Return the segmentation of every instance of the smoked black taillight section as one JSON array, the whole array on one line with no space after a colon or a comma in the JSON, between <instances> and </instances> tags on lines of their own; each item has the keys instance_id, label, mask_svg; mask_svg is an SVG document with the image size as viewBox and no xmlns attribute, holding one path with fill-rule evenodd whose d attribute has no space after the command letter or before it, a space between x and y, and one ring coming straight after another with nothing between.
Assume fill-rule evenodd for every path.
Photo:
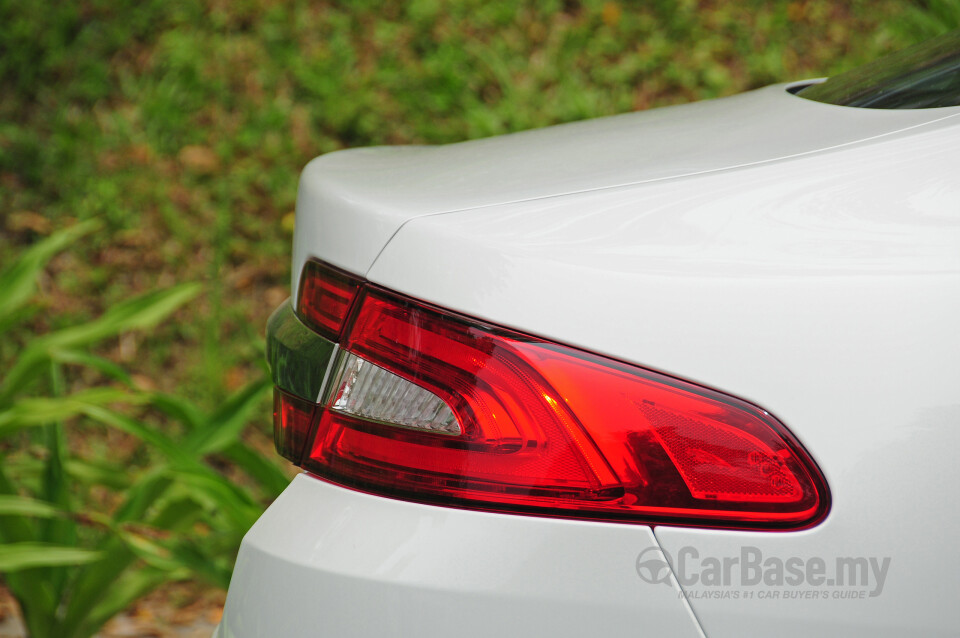
<instances>
[{"instance_id":1,"label":"smoked black taillight section","mask_svg":"<svg viewBox=\"0 0 960 638\"><path fill-rule=\"evenodd\" d=\"M339 338L344 323L361 284L359 279L319 261L308 261L302 272L297 303L297 313L304 322L323 336L335 341Z\"/></svg>"},{"instance_id":2,"label":"smoked black taillight section","mask_svg":"<svg viewBox=\"0 0 960 638\"><path fill-rule=\"evenodd\" d=\"M456 507L599 520L768 529L796 529L816 524L829 510L829 493L819 469L786 427L766 411L734 397L626 363L485 323L361 282L316 404L280 395L280 410L290 403L292 425L300 408L300 427L279 427L278 449L313 474L339 484L393 497Z\"/></svg>"},{"instance_id":3,"label":"smoked black taillight section","mask_svg":"<svg viewBox=\"0 0 960 638\"><path fill-rule=\"evenodd\" d=\"M304 400L275 388L274 395L273 417L274 421L274 440L276 449L281 455L299 466L304 447L308 437L317 407L313 402Z\"/></svg>"}]
</instances>

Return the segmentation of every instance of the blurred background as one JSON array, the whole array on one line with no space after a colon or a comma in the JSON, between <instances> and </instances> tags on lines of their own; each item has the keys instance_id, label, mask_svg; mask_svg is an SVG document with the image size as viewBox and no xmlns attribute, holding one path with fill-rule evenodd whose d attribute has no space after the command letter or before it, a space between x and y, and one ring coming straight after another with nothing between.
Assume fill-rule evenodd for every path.
<instances>
[{"instance_id":1,"label":"blurred background","mask_svg":"<svg viewBox=\"0 0 960 638\"><path fill-rule=\"evenodd\" d=\"M776 82L830 75L960 26L960 0L870 1L543 0L518 2L447 0L320 2L265 0L112 0L51 1L0 0L0 384L0 636L208 636L216 621L240 537L292 474L272 452L269 384L264 382L263 333L267 315L288 295L289 255L298 172L312 157L344 148L379 144L446 143L594 117L728 95Z\"/></svg>"}]
</instances>

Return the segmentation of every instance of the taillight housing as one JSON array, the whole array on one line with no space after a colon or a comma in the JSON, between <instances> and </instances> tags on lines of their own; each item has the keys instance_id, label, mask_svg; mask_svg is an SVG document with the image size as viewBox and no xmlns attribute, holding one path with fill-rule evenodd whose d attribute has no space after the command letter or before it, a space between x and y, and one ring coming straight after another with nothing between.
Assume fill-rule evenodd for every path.
<instances>
[{"instance_id":1,"label":"taillight housing","mask_svg":"<svg viewBox=\"0 0 960 638\"><path fill-rule=\"evenodd\" d=\"M313 419L317 409L316 403L302 399L279 389L275 389L273 407L274 431L274 442L278 453L294 463L299 464L302 452L311 430Z\"/></svg>"},{"instance_id":2,"label":"taillight housing","mask_svg":"<svg viewBox=\"0 0 960 638\"><path fill-rule=\"evenodd\" d=\"M308 261L303 270L300 282L300 289L297 298L297 311L302 320L321 335L334 341L338 339L350 308L361 284L360 280L329 265L316 261Z\"/></svg>"},{"instance_id":3,"label":"taillight housing","mask_svg":"<svg viewBox=\"0 0 960 638\"><path fill-rule=\"evenodd\" d=\"M342 316L339 345L302 446L285 454L319 477L350 487L392 497L457 507L599 520L659 522L704 526L797 529L817 523L828 510L829 497L823 475L789 431L766 411L728 395L629 364L482 322L356 280L357 288ZM304 278L337 271L310 265L304 271ZM306 282L302 289L326 289L323 282Z\"/></svg>"}]
</instances>

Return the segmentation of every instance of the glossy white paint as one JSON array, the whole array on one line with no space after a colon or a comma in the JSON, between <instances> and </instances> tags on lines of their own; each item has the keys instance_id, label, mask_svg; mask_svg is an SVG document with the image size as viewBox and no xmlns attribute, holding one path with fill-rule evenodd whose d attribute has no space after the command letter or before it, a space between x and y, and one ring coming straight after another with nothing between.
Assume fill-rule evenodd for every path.
<instances>
[{"instance_id":1,"label":"glossy white paint","mask_svg":"<svg viewBox=\"0 0 960 638\"><path fill-rule=\"evenodd\" d=\"M790 427L822 467L834 504L826 522L802 532L762 533L587 523L449 510L372 497L300 477L252 530L242 548L225 615L225 636L302 635L311 627L333 634L434 636L448 633L527 635L593 633L610 614L612 632L673 636L697 628L671 587L641 583L631 565L639 550L658 541L672 556L691 546L703 556L735 556L743 545L758 547L765 557L858 556L892 559L882 595L864 600L737 598L696 598L689 601L706 636L810 636L957 635L960 618L960 551L951 540L960 523L953 487L960 482L960 393L960 116L960 108L892 112L832 107L791 96L780 86L729 99L433 149L351 151L316 160L305 171L298 204L294 273L308 256L318 256L391 288L474 316L657 369L737 395L768 409ZM474 549L488 542L508 549L491 557ZM257 633L274 622L286 630Z\"/></svg>"},{"instance_id":2,"label":"glossy white paint","mask_svg":"<svg viewBox=\"0 0 960 638\"><path fill-rule=\"evenodd\" d=\"M695 599L692 605L709 638L743 636L746 628L762 627L764 636L895 636L913 630L925 636L955 636L960 625L960 610L953 601L960 588L960 551L952 540L960 521L951 487L960 481L955 455L960 446L960 203L960 125L947 120L887 139L746 169L488 209L420 218L406 223L367 274L375 282L466 313L671 373L751 400L774 413L795 432L821 466L833 493L833 508L825 524L800 533L766 534L657 527L655 534L669 554L691 545L703 556L737 556L743 544L758 547L765 556L891 557L891 567L883 595L865 600Z\"/></svg>"},{"instance_id":3,"label":"glossy white paint","mask_svg":"<svg viewBox=\"0 0 960 638\"><path fill-rule=\"evenodd\" d=\"M634 564L639 553L657 544L649 527L556 520L482 513L415 504L370 496L300 474L244 538L218 638L347 636L362 637L404 636L433 637L545 636L578 638L591 635L703 638L676 584L648 584L639 579Z\"/></svg>"},{"instance_id":4,"label":"glossy white paint","mask_svg":"<svg viewBox=\"0 0 960 638\"><path fill-rule=\"evenodd\" d=\"M800 155L884 135L955 114L957 109L906 111L851 109L800 99L785 91L792 84L782 84L727 98L627 114L457 144L433 147L381 147L346 150L318 157L304 169L299 188L294 245L293 291L297 290L300 267L305 259L314 255L353 272L365 272L383 246L404 222L419 216L607 188L731 168Z\"/></svg>"}]
</instances>

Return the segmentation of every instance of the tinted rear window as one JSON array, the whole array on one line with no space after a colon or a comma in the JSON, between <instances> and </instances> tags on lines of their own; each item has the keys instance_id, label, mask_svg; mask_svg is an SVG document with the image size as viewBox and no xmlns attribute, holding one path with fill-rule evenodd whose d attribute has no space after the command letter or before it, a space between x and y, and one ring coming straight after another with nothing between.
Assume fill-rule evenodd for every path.
<instances>
[{"instance_id":1,"label":"tinted rear window","mask_svg":"<svg viewBox=\"0 0 960 638\"><path fill-rule=\"evenodd\" d=\"M955 106L960 105L960 31L955 31L921 44L885 57L872 63L830 78L825 82L806 87L795 94L808 99L837 105L881 109L916 109Z\"/></svg>"}]
</instances>

